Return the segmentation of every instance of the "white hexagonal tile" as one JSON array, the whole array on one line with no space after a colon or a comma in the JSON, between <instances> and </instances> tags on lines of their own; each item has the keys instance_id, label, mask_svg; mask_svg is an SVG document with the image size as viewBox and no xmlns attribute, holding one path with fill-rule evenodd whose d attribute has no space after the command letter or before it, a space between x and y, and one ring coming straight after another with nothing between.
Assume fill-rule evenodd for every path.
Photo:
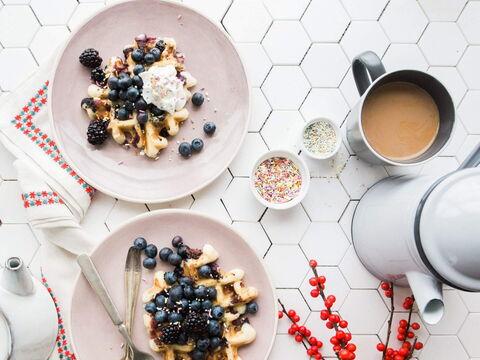
<instances>
[{"instance_id":1,"label":"white hexagonal tile","mask_svg":"<svg viewBox=\"0 0 480 360\"><path fill-rule=\"evenodd\" d=\"M318 264L322 266L327 265L338 266L350 245L344 233L338 223L334 222L312 222L300 243L301 248L303 249L308 258L314 259L318 261Z\"/></svg>"},{"instance_id":2,"label":"white hexagonal tile","mask_svg":"<svg viewBox=\"0 0 480 360\"><path fill-rule=\"evenodd\" d=\"M351 246L346 253L339 265L339 267L347 282L352 289L376 289L379 285L380 280L371 274L363 265L359 259L357 255L353 246Z\"/></svg>"},{"instance_id":3,"label":"white hexagonal tile","mask_svg":"<svg viewBox=\"0 0 480 360\"><path fill-rule=\"evenodd\" d=\"M89 18L104 7L106 5L103 3L96 2L94 3L80 3L76 8L73 14L68 22L68 26L72 31L77 29Z\"/></svg>"},{"instance_id":4,"label":"white hexagonal tile","mask_svg":"<svg viewBox=\"0 0 480 360\"><path fill-rule=\"evenodd\" d=\"M360 199L363 194L373 185L380 180L388 176L383 167L369 164L355 156L349 158L349 160L344 170L340 175L340 180L352 199Z\"/></svg>"},{"instance_id":5,"label":"white hexagonal tile","mask_svg":"<svg viewBox=\"0 0 480 360\"><path fill-rule=\"evenodd\" d=\"M258 221L265 210L265 207L258 202L250 190L250 179L246 178L234 178L222 198L225 205L233 221Z\"/></svg>"},{"instance_id":6,"label":"white hexagonal tile","mask_svg":"<svg viewBox=\"0 0 480 360\"><path fill-rule=\"evenodd\" d=\"M480 101L480 90L476 90L472 91L468 91L458 108L458 113L461 118L464 125L468 133L473 134L480 134L480 119L478 116L478 105Z\"/></svg>"},{"instance_id":7,"label":"white hexagonal tile","mask_svg":"<svg viewBox=\"0 0 480 360\"><path fill-rule=\"evenodd\" d=\"M404 69L413 69L422 71L426 71L428 67L428 64L425 58L419 48L416 44L391 44L387 50L383 58L383 62L385 66L388 71L394 71Z\"/></svg>"},{"instance_id":8,"label":"white hexagonal tile","mask_svg":"<svg viewBox=\"0 0 480 360\"><path fill-rule=\"evenodd\" d=\"M463 144L467 136L467 132L464 126L461 121L457 118L450 141L446 148L439 155L446 156L455 156Z\"/></svg>"},{"instance_id":9,"label":"white hexagonal tile","mask_svg":"<svg viewBox=\"0 0 480 360\"><path fill-rule=\"evenodd\" d=\"M355 106L358 101L360 97L355 82L351 68L347 71L347 72L340 85L339 88L350 107L351 109Z\"/></svg>"},{"instance_id":10,"label":"white hexagonal tile","mask_svg":"<svg viewBox=\"0 0 480 360\"><path fill-rule=\"evenodd\" d=\"M262 44L274 65L298 65L305 55L310 45L310 40L303 27L299 21L285 20L280 20L276 22L275 20L262 41ZM287 35L289 39L293 39L295 40L288 43L288 49L285 48L285 38Z\"/></svg>"},{"instance_id":11,"label":"white hexagonal tile","mask_svg":"<svg viewBox=\"0 0 480 360\"><path fill-rule=\"evenodd\" d=\"M258 257L263 258L267 252L271 244L264 230L259 222L245 222L233 222L232 227L239 232L255 251Z\"/></svg>"},{"instance_id":12,"label":"white hexagonal tile","mask_svg":"<svg viewBox=\"0 0 480 360\"><path fill-rule=\"evenodd\" d=\"M447 174L457 169L459 165L458 160L454 157L438 157L433 159L425 164L420 172L421 175L425 175L432 176L438 178Z\"/></svg>"},{"instance_id":13,"label":"white hexagonal tile","mask_svg":"<svg viewBox=\"0 0 480 360\"><path fill-rule=\"evenodd\" d=\"M258 42L263 38L271 23L271 17L261 1L251 0L243 0L241 1L234 1L232 5L228 10L226 15L222 21L227 31L235 41L242 42Z\"/></svg>"},{"instance_id":14,"label":"white hexagonal tile","mask_svg":"<svg viewBox=\"0 0 480 360\"><path fill-rule=\"evenodd\" d=\"M50 0L46 2L43 0L31 0L30 5L42 25L62 25L66 24L71 15L78 4L76 0Z\"/></svg>"},{"instance_id":15,"label":"white hexagonal tile","mask_svg":"<svg viewBox=\"0 0 480 360\"><path fill-rule=\"evenodd\" d=\"M267 253L265 257L265 263L270 274L275 287L282 288L297 288L304 278L308 270L308 264L307 260L297 245L272 245ZM285 260L288 259L288 266L285 266Z\"/></svg>"},{"instance_id":16,"label":"white hexagonal tile","mask_svg":"<svg viewBox=\"0 0 480 360\"><path fill-rule=\"evenodd\" d=\"M96 237L101 238L107 235L109 231L105 223L106 220L109 214L112 210L116 202L115 199L98 191L97 191L94 196L88 211L83 219L81 224L83 229L84 229L89 233L96 236Z\"/></svg>"},{"instance_id":17,"label":"white hexagonal tile","mask_svg":"<svg viewBox=\"0 0 480 360\"><path fill-rule=\"evenodd\" d=\"M323 345L320 351L323 356L329 359L333 359L337 357L336 356L329 341L329 340L334 334L334 330L328 329L325 325L325 321L320 319L320 312L311 312L305 324L306 327L311 330L313 335L319 340L323 342ZM307 357L300 357L297 359L302 359ZM338 311L333 313L338 314ZM298 358L291 358L292 360ZM278 360L276 359L269 359L272 360ZM282 357L277 359L283 359ZM358 357L358 355L357 358L362 359Z\"/></svg>"},{"instance_id":18,"label":"white hexagonal tile","mask_svg":"<svg viewBox=\"0 0 480 360\"><path fill-rule=\"evenodd\" d=\"M273 345L272 350L269 356L269 360L282 359L282 358L293 359L300 359L306 357L306 352L305 348L301 345L295 342L295 340L289 335L280 334L275 336L275 341Z\"/></svg>"},{"instance_id":19,"label":"white hexagonal tile","mask_svg":"<svg viewBox=\"0 0 480 360\"><path fill-rule=\"evenodd\" d=\"M259 156L268 150L266 145L259 133L248 133L245 138L244 142L240 150L233 160L229 166L231 171L234 176L249 176L252 172L253 167Z\"/></svg>"},{"instance_id":20,"label":"white hexagonal tile","mask_svg":"<svg viewBox=\"0 0 480 360\"><path fill-rule=\"evenodd\" d=\"M468 314L468 310L466 308L457 291L453 290L446 290L443 292L443 296L445 307L445 311L444 315L442 319L439 323L435 325L431 325L427 324L426 326L431 335L439 335L456 334L460 328Z\"/></svg>"},{"instance_id":21,"label":"white hexagonal tile","mask_svg":"<svg viewBox=\"0 0 480 360\"><path fill-rule=\"evenodd\" d=\"M349 198L341 184L337 179L332 179L314 178L311 179L310 188L305 198L302 202L307 213L312 221L338 221L341 215L349 202Z\"/></svg>"},{"instance_id":22,"label":"white hexagonal tile","mask_svg":"<svg viewBox=\"0 0 480 360\"><path fill-rule=\"evenodd\" d=\"M299 66L274 66L262 86L262 90L270 104L275 110L297 110L304 100L310 88L308 81ZM288 89L285 87L288 83Z\"/></svg>"},{"instance_id":23,"label":"white hexagonal tile","mask_svg":"<svg viewBox=\"0 0 480 360\"><path fill-rule=\"evenodd\" d=\"M380 23L391 41L397 43L416 43L427 25L428 20L416 0L391 0L380 18Z\"/></svg>"},{"instance_id":24,"label":"white hexagonal tile","mask_svg":"<svg viewBox=\"0 0 480 360\"><path fill-rule=\"evenodd\" d=\"M191 207L191 211L192 210L208 214L213 217L222 222L229 224L232 222L226 210L224 205L220 199L216 198L201 198L195 200Z\"/></svg>"},{"instance_id":25,"label":"white hexagonal tile","mask_svg":"<svg viewBox=\"0 0 480 360\"><path fill-rule=\"evenodd\" d=\"M301 66L312 86L317 87L337 87L345 75L350 65L349 61L342 49L338 44L313 44L302 62Z\"/></svg>"},{"instance_id":26,"label":"white hexagonal tile","mask_svg":"<svg viewBox=\"0 0 480 360\"><path fill-rule=\"evenodd\" d=\"M458 151L456 155L457 160L458 160L461 164L480 142L480 135L467 135L467 137L462 145Z\"/></svg>"},{"instance_id":27,"label":"white hexagonal tile","mask_svg":"<svg viewBox=\"0 0 480 360\"><path fill-rule=\"evenodd\" d=\"M132 203L121 200L117 200L105 221L110 231L112 231L122 224L127 220L137 215L147 212L148 208L144 204L140 204Z\"/></svg>"},{"instance_id":28,"label":"white hexagonal tile","mask_svg":"<svg viewBox=\"0 0 480 360\"><path fill-rule=\"evenodd\" d=\"M0 227L0 237L2 240L0 243L0 264L5 264L6 260L11 257L20 257L28 266L40 245L28 224L2 224ZM5 200L2 197L2 202ZM22 201L16 201L20 203Z\"/></svg>"},{"instance_id":29,"label":"white hexagonal tile","mask_svg":"<svg viewBox=\"0 0 480 360\"><path fill-rule=\"evenodd\" d=\"M480 75L478 69L476 69L480 61L480 46L469 46L457 66L458 70L467 84L470 89L480 89Z\"/></svg>"},{"instance_id":30,"label":"white hexagonal tile","mask_svg":"<svg viewBox=\"0 0 480 360\"><path fill-rule=\"evenodd\" d=\"M403 303L406 297L412 296L412 292L409 286L405 287L395 286L394 289L394 305L395 311L406 313L407 312L403 307ZM386 298L384 295L384 291L379 287L378 291L382 299L389 310L391 309L391 298ZM415 302L413 309L413 311L418 312L418 308Z\"/></svg>"},{"instance_id":31,"label":"white hexagonal tile","mask_svg":"<svg viewBox=\"0 0 480 360\"><path fill-rule=\"evenodd\" d=\"M423 165L414 165L410 166L401 166L403 167L395 166L385 166L385 168L389 176L401 176L406 175L415 176L419 175L421 170L423 169Z\"/></svg>"},{"instance_id":32,"label":"white hexagonal tile","mask_svg":"<svg viewBox=\"0 0 480 360\"><path fill-rule=\"evenodd\" d=\"M464 302L469 312L476 312L480 313L480 293L469 292L457 291Z\"/></svg>"},{"instance_id":33,"label":"white hexagonal tile","mask_svg":"<svg viewBox=\"0 0 480 360\"><path fill-rule=\"evenodd\" d=\"M218 20L216 21L221 21L227 10L231 4L233 0L211 0L207 1L199 0L183 0L183 3L192 7L213 19Z\"/></svg>"},{"instance_id":34,"label":"white hexagonal tile","mask_svg":"<svg viewBox=\"0 0 480 360\"><path fill-rule=\"evenodd\" d=\"M8 71L4 71L0 77L0 87L4 90L9 91L13 90L31 75L38 67L29 50L25 48L7 48L0 51L0 68L4 69L8 69Z\"/></svg>"},{"instance_id":35,"label":"white hexagonal tile","mask_svg":"<svg viewBox=\"0 0 480 360\"><path fill-rule=\"evenodd\" d=\"M39 64L43 64L50 59L54 52L60 44L66 40L70 34L66 26L42 26L36 34L31 43L30 48L35 58Z\"/></svg>"},{"instance_id":36,"label":"white hexagonal tile","mask_svg":"<svg viewBox=\"0 0 480 360\"><path fill-rule=\"evenodd\" d=\"M0 198L3 204L8 204L8 206L0 206L0 223L6 224L13 223L27 223L27 214L25 209L21 200L21 194L22 192L18 181L0 181Z\"/></svg>"},{"instance_id":37,"label":"white hexagonal tile","mask_svg":"<svg viewBox=\"0 0 480 360\"><path fill-rule=\"evenodd\" d=\"M387 318L388 314L388 311L381 298L376 290L351 290L345 301L340 309L340 315L349 322L349 329L354 334L376 334L380 329ZM358 311L363 308L369 311Z\"/></svg>"},{"instance_id":38,"label":"white hexagonal tile","mask_svg":"<svg viewBox=\"0 0 480 360\"><path fill-rule=\"evenodd\" d=\"M278 298L282 303L285 307L287 311L293 309L297 314L300 318L299 324L304 324L310 314L310 310L301 294L298 289L277 289L276 293ZM282 334L287 334L288 330L292 323L285 315L283 318L279 320L278 326L277 333Z\"/></svg>"},{"instance_id":39,"label":"white hexagonal tile","mask_svg":"<svg viewBox=\"0 0 480 360\"><path fill-rule=\"evenodd\" d=\"M30 7L21 5L16 5L14 6L6 6L0 9L0 41L4 47L27 47L30 43L34 35L40 26Z\"/></svg>"},{"instance_id":40,"label":"white hexagonal tile","mask_svg":"<svg viewBox=\"0 0 480 360\"><path fill-rule=\"evenodd\" d=\"M270 149L284 149L286 148L295 151L299 146L302 128L305 124L304 119L298 111L273 111L268 118L261 131L262 136Z\"/></svg>"},{"instance_id":41,"label":"white hexagonal tile","mask_svg":"<svg viewBox=\"0 0 480 360\"><path fill-rule=\"evenodd\" d=\"M332 310L338 310L342 305L350 290L348 285L338 267L320 266L316 268L319 276L325 276L326 280L324 292L326 296L333 295L337 298ZM300 287L300 289L311 310L318 311L325 309L324 303L321 297L313 298L310 296L310 292L313 288L309 283L309 279L314 276L311 270L305 278Z\"/></svg>"},{"instance_id":42,"label":"white hexagonal tile","mask_svg":"<svg viewBox=\"0 0 480 360\"><path fill-rule=\"evenodd\" d=\"M400 320L408 320L408 312L395 312L393 316L392 325L392 335L389 343L391 347L396 349L401 348L402 342L398 341L395 336ZM425 344L428 340L429 334L423 322L418 313L412 313L411 322L412 323L416 322L420 325L419 329L414 331L415 334L419 341ZM382 342L385 343L387 335L388 325L388 319L384 324L379 332L379 336ZM415 354L416 355L420 354L420 352L416 351Z\"/></svg>"},{"instance_id":43,"label":"white hexagonal tile","mask_svg":"<svg viewBox=\"0 0 480 360\"><path fill-rule=\"evenodd\" d=\"M461 57L467 45L466 41L455 23L439 22L435 22L428 25L419 42L419 45L430 65L447 66L455 66ZM440 42L443 46L438 46Z\"/></svg>"},{"instance_id":44,"label":"white hexagonal tile","mask_svg":"<svg viewBox=\"0 0 480 360\"><path fill-rule=\"evenodd\" d=\"M347 11L352 19L357 20L377 20L387 4L389 0L366 0L362 1L354 0L341 0Z\"/></svg>"},{"instance_id":45,"label":"white hexagonal tile","mask_svg":"<svg viewBox=\"0 0 480 360\"><path fill-rule=\"evenodd\" d=\"M233 178L229 171L226 170L210 184L201 190L193 194L194 198L197 200L201 199L214 198L220 198L224 193L227 188L231 182Z\"/></svg>"},{"instance_id":46,"label":"white hexagonal tile","mask_svg":"<svg viewBox=\"0 0 480 360\"><path fill-rule=\"evenodd\" d=\"M458 106L458 105L467 91L467 87L465 83L455 67L431 67L430 67L427 72L439 79L446 87L452 97L455 105Z\"/></svg>"},{"instance_id":47,"label":"white hexagonal tile","mask_svg":"<svg viewBox=\"0 0 480 360\"><path fill-rule=\"evenodd\" d=\"M146 204L149 210L152 211L162 209L190 209L195 199L190 195L173 201L162 203L150 204Z\"/></svg>"},{"instance_id":48,"label":"white hexagonal tile","mask_svg":"<svg viewBox=\"0 0 480 360\"><path fill-rule=\"evenodd\" d=\"M240 54L245 65L248 77L252 86L261 86L270 70L272 66L271 62L263 47L258 43L240 43L236 45Z\"/></svg>"},{"instance_id":49,"label":"white hexagonal tile","mask_svg":"<svg viewBox=\"0 0 480 360\"><path fill-rule=\"evenodd\" d=\"M478 330L480 327L480 314L469 314L465 322L459 332L458 336L463 345L471 357L480 357L480 350L478 346Z\"/></svg>"},{"instance_id":50,"label":"white hexagonal tile","mask_svg":"<svg viewBox=\"0 0 480 360\"><path fill-rule=\"evenodd\" d=\"M3 0L0 2L6 5L17 4L29 4L30 2L30 0Z\"/></svg>"},{"instance_id":51,"label":"white hexagonal tile","mask_svg":"<svg viewBox=\"0 0 480 360\"><path fill-rule=\"evenodd\" d=\"M13 165L13 163L16 158L5 148L3 144L0 143L0 179L7 180L12 180L16 179L17 175L16 170Z\"/></svg>"},{"instance_id":52,"label":"white hexagonal tile","mask_svg":"<svg viewBox=\"0 0 480 360\"><path fill-rule=\"evenodd\" d=\"M339 223L347 237L350 242L352 242L352 232L351 230L353 217L355 212L356 206L358 205L358 201L350 201L341 218L339 222Z\"/></svg>"},{"instance_id":53,"label":"white hexagonal tile","mask_svg":"<svg viewBox=\"0 0 480 360\"><path fill-rule=\"evenodd\" d=\"M345 33L340 42L350 60L361 53L368 50L374 51L378 56L382 57L386 50L389 44L389 40L380 25L375 21L353 21Z\"/></svg>"},{"instance_id":54,"label":"white hexagonal tile","mask_svg":"<svg viewBox=\"0 0 480 360\"><path fill-rule=\"evenodd\" d=\"M472 2L468 2L458 20L458 24L461 29L467 40L471 44L480 44L480 28L478 25L480 22L480 2L470 1Z\"/></svg>"},{"instance_id":55,"label":"white hexagonal tile","mask_svg":"<svg viewBox=\"0 0 480 360\"><path fill-rule=\"evenodd\" d=\"M355 352L356 358L361 359L374 359L378 357L379 353L376 347L379 341L378 337L374 335L360 335L356 334L353 339L352 342L356 345L357 349Z\"/></svg>"},{"instance_id":56,"label":"white hexagonal tile","mask_svg":"<svg viewBox=\"0 0 480 360\"><path fill-rule=\"evenodd\" d=\"M273 244L298 244L302 238L310 223L310 221L301 205L298 205L287 210L280 210L268 209L262 218L261 223Z\"/></svg>"},{"instance_id":57,"label":"white hexagonal tile","mask_svg":"<svg viewBox=\"0 0 480 360\"><path fill-rule=\"evenodd\" d=\"M322 161L318 161L317 159L313 159L301 152L301 156L305 161L309 169L311 177L318 177L322 178L327 177L333 178L338 176L344 168L349 157L348 149L342 143L338 152L334 157L328 160Z\"/></svg>"},{"instance_id":58,"label":"white hexagonal tile","mask_svg":"<svg viewBox=\"0 0 480 360\"><path fill-rule=\"evenodd\" d=\"M431 21L456 21L467 1L468 0L418 0L423 9Z\"/></svg>"},{"instance_id":59,"label":"white hexagonal tile","mask_svg":"<svg viewBox=\"0 0 480 360\"><path fill-rule=\"evenodd\" d=\"M276 19L298 19L304 14L305 10L309 3L309 0L298 0L294 1L288 0L263 0L265 6L272 16Z\"/></svg>"},{"instance_id":60,"label":"white hexagonal tile","mask_svg":"<svg viewBox=\"0 0 480 360\"><path fill-rule=\"evenodd\" d=\"M320 88L314 88L308 95L300 110L305 119L309 120L318 117L325 117L330 119L340 126L345 119L350 109L344 98L338 89Z\"/></svg>"},{"instance_id":61,"label":"white hexagonal tile","mask_svg":"<svg viewBox=\"0 0 480 360\"><path fill-rule=\"evenodd\" d=\"M469 358L461 344L457 336L431 336L425 345L425 346L421 353L420 360L468 360Z\"/></svg>"},{"instance_id":62,"label":"white hexagonal tile","mask_svg":"<svg viewBox=\"0 0 480 360\"><path fill-rule=\"evenodd\" d=\"M310 37L315 42L338 42L341 38L350 21L349 16L339 0L312 0L310 4L302 18L302 22Z\"/></svg>"},{"instance_id":63,"label":"white hexagonal tile","mask_svg":"<svg viewBox=\"0 0 480 360\"><path fill-rule=\"evenodd\" d=\"M251 112L251 116L248 130L254 132L260 131L271 111L271 108L262 91L258 88L252 88L251 95L251 106L252 108Z\"/></svg>"}]
</instances>

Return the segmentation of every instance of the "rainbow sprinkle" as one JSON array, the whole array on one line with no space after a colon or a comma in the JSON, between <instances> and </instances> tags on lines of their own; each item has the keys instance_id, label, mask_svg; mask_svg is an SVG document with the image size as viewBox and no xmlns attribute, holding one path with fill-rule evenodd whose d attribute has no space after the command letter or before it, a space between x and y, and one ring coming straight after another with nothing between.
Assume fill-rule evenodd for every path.
<instances>
[{"instance_id":1,"label":"rainbow sprinkle","mask_svg":"<svg viewBox=\"0 0 480 360\"><path fill-rule=\"evenodd\" d=\"M263 161L257 168L254 175L254 185L259 195L268 202L273 203L280 204L288 202L295 198L300 192L302 184L302 176L299 168L292 160L282 157L273 157Z\"/></svg>"}]
</instances>

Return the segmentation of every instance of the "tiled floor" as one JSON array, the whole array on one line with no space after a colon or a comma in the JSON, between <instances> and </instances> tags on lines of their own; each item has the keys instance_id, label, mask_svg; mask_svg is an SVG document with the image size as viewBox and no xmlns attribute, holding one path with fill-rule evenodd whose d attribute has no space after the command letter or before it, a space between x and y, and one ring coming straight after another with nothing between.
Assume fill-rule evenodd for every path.
<instances>
[{"instance_id":1,"label":"tiled floor","mask_svg":"<svg viewBox=\"0 0 480 360\"><path fill-rule=\"evenodd\" d=\"M379 359L374 347L384 333L388 309L385 301L377 289L379 282L362 267L352 247L349 231L352 214L359 198L376 181L386 176L404 173L440 175L456 167L480 139L480 121L476 107L480 100L480 1L453 0L242 0L183 0L219 21L236 41L247 66L253 88L253 113L245 145L229 169L211 186L187 198L165 205L135 205L97 194L84 226L102 236L125 220L137 214L162 207L183 207L206 212L229 223L244 234L260 256L264 257L280 296L288 306L295 307L302 318L326 343L330 335L318 322L319 302L308 297L306 258L316 257L328 279L328 289L337 296L338 311L348 320L358 347L358 359ZM328 116L341 125L358 98L349 64L354 55L369 48L383 57L387 69L412 68L425 70L441 79L450 90L458 109L457 127L452 142L439 158L422 167L407 169L373 167L359 160L345 144L337 158L330 163L309 162L313 177L310 191L302 205L282 213L264 209L250 194L247 177L255 157L267 148L280 147L296 148L295 131L309 118L319 115ZM105 5L103 1L47 0L1 0L0 5L0 88L3 94L9 92L38 67L83 19ZM424 327L420 334L426 346L419 356L421 360L454 360L479 358L478 329L480 325L480 295L445 290L447 314L439 325ZM0 261L10 254L19 252L32 259L38 246L20 205L11 156L0 149ZM304 350L287 336L285 324L281 324L271 360L305 359ZM409 290L400 290L401 295L407 295Z\"/></svg>"}]
</instances>

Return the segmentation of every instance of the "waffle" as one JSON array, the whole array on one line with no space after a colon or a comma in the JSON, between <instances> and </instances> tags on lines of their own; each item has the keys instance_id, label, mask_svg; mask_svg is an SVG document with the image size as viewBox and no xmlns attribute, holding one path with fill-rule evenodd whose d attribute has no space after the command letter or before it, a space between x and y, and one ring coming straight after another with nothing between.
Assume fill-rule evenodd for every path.
<instances>
[{"instance_id":1,"label":"waffle","mask_svg":"<svg viewBox=\"0 0 480 360\"><path fill-rule=\"evenodd\" d=\"M224 272L215 266L215 277L204 279L199 277L198 270L202 265L212 265L218 260L219 254L211 245L206 244L203 248L200 256L196 259L189 259L182 262L183 275L193 278L196 286L202 285L215 288L217 292L217 299L212 303L223 307L225 311L223 318L223 337L226 343L214 352L207 355L206 360L242 360L238 353L240 347L247 345L254 341L256 337L256 331L249 323L246 314L246 305L258 297L258 289L246 286L243 280L245 274L242 269L234 269L228 272ZM153 351L163 354L163 360L191 360L189 353L194 350L195 344L190 340L184 345L170 345L162 344L157 337L157 326L151 314L144 313L144 324L150 336L150 346ZM153 286L143 293L143 302L147 303L154 300L157 295L170 288L164 279L165 272L157 271L154 277Z\"/></svg>"}]
</instances>

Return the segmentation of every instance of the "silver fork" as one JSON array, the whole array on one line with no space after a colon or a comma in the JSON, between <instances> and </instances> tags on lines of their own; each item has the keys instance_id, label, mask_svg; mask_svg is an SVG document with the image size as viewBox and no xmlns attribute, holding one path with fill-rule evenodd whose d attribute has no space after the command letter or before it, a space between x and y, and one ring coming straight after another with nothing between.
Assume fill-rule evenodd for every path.
<instances>
[{"instance_id":1,"label":"silver fork","mask_svg":"<svg viewBox=\"0 0 480 360\"><path fill-rule=\"evenodd\" d=\"M127 344L131 348L133 355L131 360L154 360L153 356L143 352L139 351L133 342L129 334L125 325L120 317L119 313L108 292L93 263L87 254L78 255L77 261L81 269L83 274L98 297L107 312L113 323L123 337Z\"/></svg>"},{"instance_id":2,"label":"silver fork","mask_svg":"<svg viewBox=\"0 0 480 360\"><path fill-rule=\"evenodd\" d=\"M133 325L135 309L138 295L141 278L141 254L140 250L131 247L128 252L125 265L125 287L126 297L125 320L125 326L129 334L131 334L131 329ZM125 346L125 352L122 360L132 360L132 353L129 346Z\"/></svg>"}]
</instances>

